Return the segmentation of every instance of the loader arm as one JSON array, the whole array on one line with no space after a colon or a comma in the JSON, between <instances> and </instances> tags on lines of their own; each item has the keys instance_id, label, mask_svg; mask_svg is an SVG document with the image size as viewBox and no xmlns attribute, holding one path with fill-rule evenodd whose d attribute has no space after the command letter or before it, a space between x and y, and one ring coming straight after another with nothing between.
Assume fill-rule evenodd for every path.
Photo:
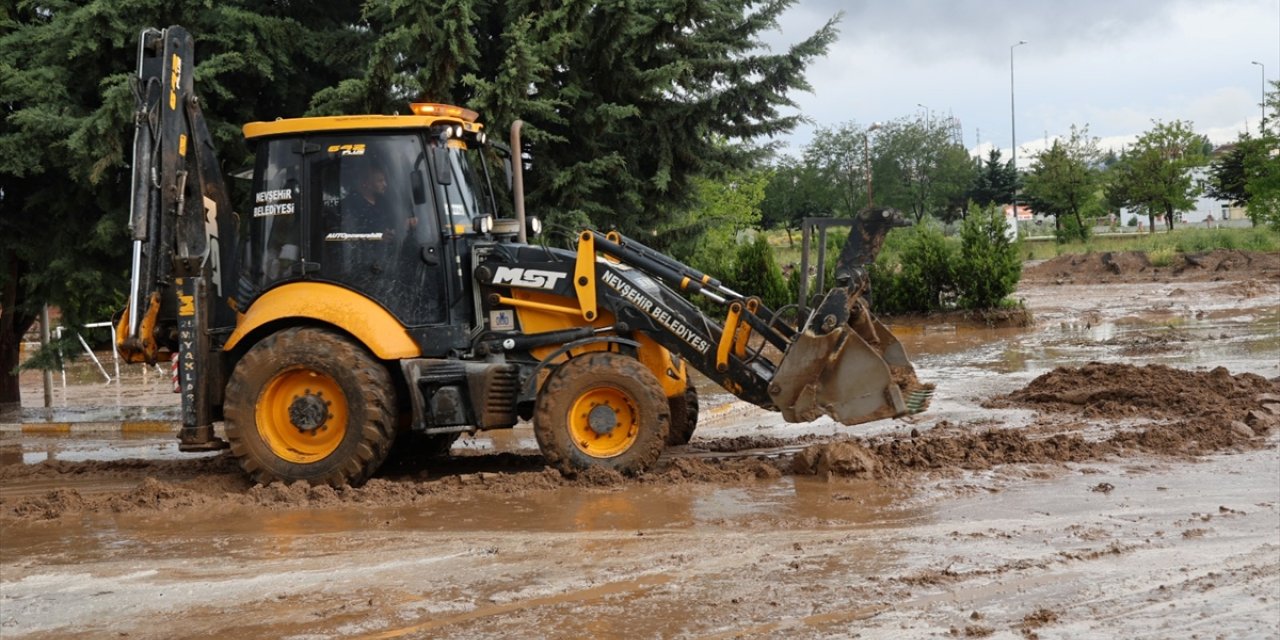
<instances>
[{"instance_id":1,"label":"loader arm","mask_svg":"<svg viewBox=\"0 0 1280 640\"><path fill-rule=\"evenodd\" d=\"M496 250L476 270L477 281L488 286L538 289L576 301L585 321L595 321L606 311L615 321L611 327L596 327L625 337L638 332L648 336L737 397L766 409L781 412L788 421L809 421L825 415L850 425L924 410L932 387L919 384L899 342L871 313L865 299L866 276L859 276L863 259L870 263L893 223L865 219L856 231L860 239L840 257L847 275L798 326L789 325L756 297L735 292L718 280L619 233L581 232L576 253L513 245ZM703 314L685 295L701 295L726 310L723 321ZM518 306L527 302L491 293L488 304Z\"/></svg>"},{"instance_id":2,"label":"loader arm","mask_svg":"<svg viewBox=\"0 0 1280 640\"><path fill-rule=\"evenodd\" d=\"M163 30L147 29L141 33L135 90L136 102L130 220L130 231L133 243L129 300L117 327L118 350L127 361L154 364L161 352L177 353L183 424L180 440L185 451L221 447L212 435L212 423L221 398L220 341L235 324L234 312L227 304L231 289L225 275L234 272L232 244L237 235L237 223L203 114L193 88L194 57L192 36L179 26Z\"/></svg>"}]
</instances>

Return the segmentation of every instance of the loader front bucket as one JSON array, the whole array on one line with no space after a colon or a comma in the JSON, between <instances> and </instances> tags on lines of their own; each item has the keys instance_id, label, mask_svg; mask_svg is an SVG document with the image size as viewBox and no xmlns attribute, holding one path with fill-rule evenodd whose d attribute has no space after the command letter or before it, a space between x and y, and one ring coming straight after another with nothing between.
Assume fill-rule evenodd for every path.
<instances>
[{"instance_id":1,"label":"loader front bucket","mask_svg":"<svg viewBox=\"0 0 1280 640\"><path fill-rule=\"evenodd\" d=\"M870 314L863 300L838 287L832 290L788 348L777 368L769 387L771 399L788 422L808 422L826 414L842 424L851 425L918 412L926 408L934 387L919 383L902 346L887 328Z\"/></svg>"}]
</instances>

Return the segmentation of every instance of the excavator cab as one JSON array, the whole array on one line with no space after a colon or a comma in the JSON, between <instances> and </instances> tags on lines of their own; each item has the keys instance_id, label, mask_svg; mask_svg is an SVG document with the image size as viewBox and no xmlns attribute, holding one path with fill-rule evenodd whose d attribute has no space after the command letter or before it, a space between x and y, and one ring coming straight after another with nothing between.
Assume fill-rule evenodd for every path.
<instances>
[{"instance_id":1,"label":"excavator cab","mask_svg":"<svg viewBox=\"0 0 1280 640\"><path fill-rule=\"evenodd\" d=\"M242 229L238 306L249 308L261 293L288 282L324 282L355 290L387 310L399 323L413 331L449 325L473 323L474 311L468 286L448 267L469 259L469 239L497 215L497 207L480 149L467 147L468 141L455 135L460 125L449 123L393 130L330 129L338 119L317 118L301 132L299 120L284 126L264 122L245 128L250 140L257 143L252 212ZM427 350L444 352L459 345L432 343Z\"/></svg>"},{"instance_id":2,"label":"excavator cab","mask_svg":"<svg viewBox=\"0 0 1280 640\"><path fill-rule=\"evenodd\" d=\"M490 140L475 111L451 105L415 102L409 115L368 115L283 119L243 126L256 158L249 211L233 212L192 81L193 40L181 27L144 31L140 45L131 227L134 246L130 301L119 322L119 349L131 361L154 362L163 350L176 354L182 398L181 450L229 449L253 480L359 485L397 448L418 456L446 451L459 434L510 427L527 418L547 462L569 474L597 466L637 474L652 466L666 446L688 443L698 422L698 398L690 367L740 398L796 422L827 416L847 425L923 410L931 388L919 384L900 344L868 310L865 272L887 230L886 217L868 217L840 257L838 286L797 323L784 322L785 313L618 232L580 231L571 250L528 241L539 232L536 218L524 216L519 121L513 124L510 146ZM690 300L698 295L723 310L723 318L707 315ZM213 429L222 420L225 442Z\"/></svg>"}]
</instances>

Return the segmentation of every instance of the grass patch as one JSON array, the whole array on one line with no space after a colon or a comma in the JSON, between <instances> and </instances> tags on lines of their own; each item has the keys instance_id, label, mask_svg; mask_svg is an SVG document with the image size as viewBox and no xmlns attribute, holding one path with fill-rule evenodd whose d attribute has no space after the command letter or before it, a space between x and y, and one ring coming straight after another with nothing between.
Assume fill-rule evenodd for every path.
<instances>
[{"instance_id":1,"label":"grass patch","mask_svg":"<svg viewBox=\"0 0 1280 640\"><path fill-rule=\"evenodd\" d=\"M1096 252L1145 251L1155 265L1155 255L1167 255L1170 259L1175 254L1211 251L1217 249L1236 249L1254 251L1280 251L1280 233L1265 227L1254 228L1200 229L1185 229L1138 236L1110 237L1106 235L1093 236L1088 242L1061 244L1050 242L1025 242L1023 246L1027 259L1048 259L1067 254L1087 254Z\"/></svg>"}]
</instances>

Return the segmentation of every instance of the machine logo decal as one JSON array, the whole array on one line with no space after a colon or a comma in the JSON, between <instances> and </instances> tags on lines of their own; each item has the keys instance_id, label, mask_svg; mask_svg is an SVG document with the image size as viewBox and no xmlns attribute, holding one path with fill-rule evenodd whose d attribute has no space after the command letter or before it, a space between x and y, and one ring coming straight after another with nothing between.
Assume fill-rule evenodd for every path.
<instances>
[{"instance_id":1,"label":"machine logo decal","mask_svg":"<svg viewBox=\"0 0 1280 640\"><path fill-rule=\"evenodd\" d=\"M615 273L608 272L602 276L602 280L621 295L624 299L700 353L707 354L711 346L708 340L701 337L679 319L670 311L656 304L638 289L632 286Z\"/></svg>"},{"instance_id":2,"label":"machine logo decal","mask_svg":"<svg viewBox=\"0 0 1280 640\"><path fill-rule=\"evenodd\" d=\"M330 153L339 153L343 156L360 156L365 154L366 145L362 143L354 144L330 145L327 150Z\"/></svg>"},{"instance_id":3,"label":"machine logo decal","mask_svg":"<svg viewBox=\"0 0 1280 640\"><path fill-rule=\"evenodd\" d=\"M559 272L501 266L496 269L493 279L493 284L550 290L554 289L562 278L566 278L567 274Z\"/></svg>"},{"instance_id":4,"label":"machine logo decal","mask_svg":"<svg viewBox=\"0 0 1280 640\"><path fill-rule=\"evenodd\" d=\"M332 232L325 236L325 241L351 241L374 240L383 240L383 232L365 233L356 233Z\"/></svg>"}]
</instances>

